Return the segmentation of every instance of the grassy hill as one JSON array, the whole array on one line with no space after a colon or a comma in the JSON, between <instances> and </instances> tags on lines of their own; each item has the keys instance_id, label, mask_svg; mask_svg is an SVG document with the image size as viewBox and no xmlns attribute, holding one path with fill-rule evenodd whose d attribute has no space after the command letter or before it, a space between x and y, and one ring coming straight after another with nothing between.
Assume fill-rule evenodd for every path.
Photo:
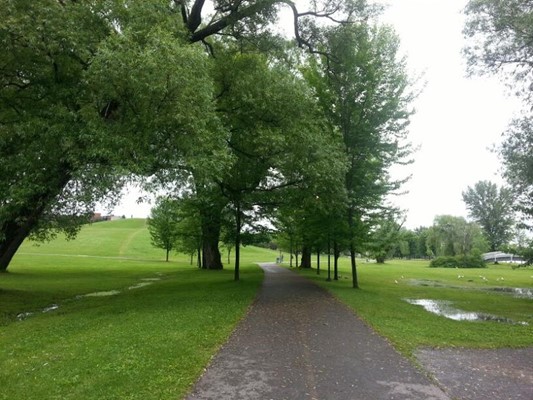
<instances>
[{"instance_id":1,"label":"grassy hill","mask_svg":"<svg viewBox=\"0 0 533 400\"><path fill-rule=\"evenodd\" d=\"M152 247L144 219L128 219L95 223L84 227L76 240L68 241L62 237L45 244L24 243L13 260L8 273L0 276L0 399L142 399L174 399L182 397L220 345L224 342L253 299L262 280L262 271L250 261L275 260L276 252L248 247L243 250L243 267L240 282L234 282L232 267L221 271L205 271L190 265L188 255L173 255L170 262L164 262L164 251Z\"/></svg>"}]
</instances>

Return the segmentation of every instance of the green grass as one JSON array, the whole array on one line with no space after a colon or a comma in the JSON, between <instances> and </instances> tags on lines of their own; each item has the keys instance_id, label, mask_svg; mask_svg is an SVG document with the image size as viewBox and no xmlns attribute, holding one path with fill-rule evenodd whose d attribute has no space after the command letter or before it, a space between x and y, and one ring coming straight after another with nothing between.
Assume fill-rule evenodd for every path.
<instances>
[{"instance_id":1,"label":"green grass","mask_svg":"<svg viewBox=\"0 0 533 400\"><path fill-rule=\"evenodd\" d=\"M152 248L144 221L132 219L99 223L83 228L77 240L68 242L61 238L39 246L26 242L13 261L8 273L0 275L0 399L177 399L183 397L247 310L262 280L262 271L252 263L259 261L276 261L277 252L246 246L242 251L242 280L234 283L232 266L220 271L197 270L186 255L172 255L170 263L164 262L165 251ZM360 290L352 290L347 259L341 265L341 279L337 282L325 282L325 271L318 277L315 270L300 272L328 289L405 354L410 356L419 346L488 348L533 346L532 300L478 290L490 286L533 287L533 269L512 270L508 265L492 266L486 269L450 269L428 268L428 262L392 262L382 265L359 262ZM428 313L420 307L405 303L404 298L440 299L453 301L456 308L492 314L530 323L526 326L487 322L454 321ZM76 298L79 294L117 290L119 295ZM413 285L417 279L454 287L441 287ZM18 321L16 315L22 312L34 312L27 320ZM41 309L57 303L60 309L46 313ZM154 282L149 286L133 289L127 288L142 282Z\"/></svg>"},{"instance_id":2,"label":"green grass","mask_svg":"<svg viewBox=\"0 0 533 400\"><path fill-rule=\"evenodd\" d=\"M164 262L164 251L151 248L144 220L124 220L99 223L83 228L77 240L68 242L61 238L37 247L28 242L23 245L6 274L0 274L0 399L174 399L183 397L217 349L223 344L252 301L262 280L262 271L249 261L243 262L241 282L234 282L232 267L222 271L204 271L190 266L188 257L175 254L169 263ZM275 252L264 253L261 249L248 248L243 251L245 260L265 256L267 260L275 258ZM113 296L76 298L79 294L116 290L122 293ZM22 312L34 312L27 320L17 321L16 315ZM40 311L51 304L59 304L59 309L46 313ZM149 286L133 289L127 288L141 282L154 282ZM141 281L148 278L161 280Z\"/></svg>"},{"instance_id":3,"label":"green grass","mask_svg":"<svg viewBox=\"0 0 533 400\"><path fill-rule=\"evenodd\" d=\"M326 282L326 271L322 270L321 275L317 277L315 269L299 272L327 289L350 307L373 328L386 337L404 354L411 355L416 348L424 346L439 347L495 348L504 347L525 347L533 345L533 301L529 299L517 298L508 295L481 290L490 287L533 287L533 270L529 268L511 269L509 265L490 266L484 269L451 269L429 268L428 262L418 261L390 261L383 265L359 262L358 271L360 290L351 289L351 276L349 272L349 260L343 258L340 268L340 281ZM494 322L480 322L456 321L429 313L421 307L404 302L404 298L421 299L446 300L452 301L454 307L462 310L481 312L509 318L513 320L528 322L528 326L516 325ZM436 281L440 284L458 288L414 285L416 280L429 280L432 285ZM483 280L480 275L485 277L488 281ZM464 274L464 278L457 277Z\"/></svg>"}]
</instances>

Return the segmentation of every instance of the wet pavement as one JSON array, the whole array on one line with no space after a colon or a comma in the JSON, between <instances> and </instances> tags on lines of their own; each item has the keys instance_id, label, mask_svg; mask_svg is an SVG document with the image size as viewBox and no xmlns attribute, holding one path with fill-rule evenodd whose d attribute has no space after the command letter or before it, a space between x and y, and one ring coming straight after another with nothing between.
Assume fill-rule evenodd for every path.
<instances>
[{"instance_id":1,"label":"wet pavement","mask_svg":"<svg viewBox=\"0 0 533 400\"><path fill-rule=\"evenodd\" d=\"M256 399L297 400L301 399L370 400L446 400L450 399L437 385L402 356L383 338L376 334L350 310L325 291L299 275L271 264L262 264L265 274L263 286L253 306L229 340L215 357L188 397L187 400L208 399L252 400Z\"/></svg>"},{"instance_id":2,"label":"wet pavement","mask_svg":"<svg viewBox=\"0 0 533 400\"><path fill-rule=\"evenodd\" d=\"M533 347L523 349L497 349L493 350L453 349L421 349L415 354L418 360L446 389L447 393L454 399L469 400L533 400Z\"/></svg>"}]
</instances>

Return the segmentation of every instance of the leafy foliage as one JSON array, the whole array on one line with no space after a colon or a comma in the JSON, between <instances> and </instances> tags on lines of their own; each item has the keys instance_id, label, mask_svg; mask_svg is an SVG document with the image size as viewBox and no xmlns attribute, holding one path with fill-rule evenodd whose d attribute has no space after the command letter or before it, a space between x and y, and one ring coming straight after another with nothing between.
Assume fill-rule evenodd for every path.
<instances>
[{"instance_id":1,"label":"leafy foliage","mask_svg":"<svg viewBox=\"0 0 533 400\"><path fill-rule=\"evenodd\" d=\"M499 149L499 153L503 163L504 169L503 174L509 184L514 196L514 205L516 210L522 218L519 224L522 227L528 227L533 230L533 117L525 117L513 121L504 136L504 141Z\"/></svg>"},{"instance_id":2,"label":"leafy foliage","mask_svg":"<svg viewBox=\"0 0 533 400\"><path fill-rule=\"evenodd\" d=\"M485 268L486 265L480 254L476 255L468 255L448 256L444 256L438 257L434 259L430 262L430 267L435 268Z\"/></svg>"},{"instance_id":3,"label":"leafy foliage","mask_svg":"<svg viewBox=\"0 0 533 400\"><path fill-rule=\"evenodd\" d=\"M429 254L435 257L444 256L465 256L477 251L478 255L482 253L488 248L479 226L475 223L469 223L464 218L445 215L435 217L433 226L429 229L426 243Z\"/></svg>"},{"instance_id":4,"label":"leafy foliage","mask_svg":"<svg viewBox=\"0 0 533 400\"><path fill-rule=\"evenodd\" d=\"M510 89L523 100L525 105L524 116L513 120L504 135L504 140L498 151L503 162L503 175L507 180L516 198L516 209L527 219L521 224L532 228L531 221L533 214L533 169L532 165L533 155L533 136L531 110L533 98L533 29L533 3L529 0L470 0L464 10L467 17L464 33L471 40L465 51L468 62L468 69L471 74L497 74L508 82Z\"/></svg>"},{"instance_id":5,"label":"leafy foliage","mask_svg":"<svg viewBox=\"0 0 533 400\"><path fill-rule=\"evenodd\" d=\"M464 32L470 43L465 49L470 73L483 74L500 74L511 79L510 84L517 94L531 100L531 90L530 86L533 82L533 66L531 62L533 58L533 44L531 40L533 33L533 5L530 0L470 0L464 11L467 17Z\"/></svg>"},{"instance_id":6,"label":"leafy foliage","mask_svg":"<svg viewBox=\"0 0 533 400\"><path fill-rule=\"evenodd\" d=\"M390 28L383 26L375 26L363 23L333 27L325 32L325 44L322 58L314 61L304 73L316 91L322 110L331 126L342 135L348 165L344 180L347 199L342 211L348 227L346 240L352 261L353 286L357 287L355 258L356 246L362 247L374 219L383 213L385 195L399 188L401 182L391 180L387 171L394 163L409 163L410 146L405 141L410 114L409 105L414 96L408 89L410 84L405 68L405 61L398 57L398 38Z\"/></svg>"},{"instance_id":7,"label":"leafy foliage","mask_svg":"<svg viewBox=\"0 0 533 400\"><path fill-rule=\"evenodd\" d=\"M169 261L169 253L177 247L179 235L179 210L176 201L172 199L164 197L157 198L156 206L152 208L150 216L147 221L148 229L150 233L152 245L155 247L165 250L166 254L166 261Z\"/></svg>"},{"instance_id":8,"label":"leafy foliage","mask_svg":"<svg viewBox=\"0 0 533 400\"><path fill-rule=\"evenodd\" d=\"M396 248L400 246L401 242L401 224L396 221L393 214L387 217L389 218L383 218L377 222L377 223L371 230L369 237L368 243L365 247L367 253L379 263L384 263L386 259L390 258L393 255Z\"/></svg>"},{"instance_id":9,"label":"leafy foliage","mask_svg":"<svg viewBox=\"0 0 533 400\"><path fill-rule=\"evenodd\" d=\"M513 205L513 198L511 190L504 188L499 189L494 183L486 181L478 181L473 188L469 187L463 192L462 196L470 215L482 228L486 237L491 251L496 251L503 245L507 244L512 237L514 222L512 209Z\"/></svg>"}]
</instances>

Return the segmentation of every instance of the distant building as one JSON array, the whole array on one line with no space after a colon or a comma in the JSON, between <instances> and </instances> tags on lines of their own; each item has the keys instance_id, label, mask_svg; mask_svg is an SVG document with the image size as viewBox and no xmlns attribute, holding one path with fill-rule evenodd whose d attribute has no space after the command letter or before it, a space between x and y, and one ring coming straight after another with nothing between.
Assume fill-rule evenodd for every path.
<instances>
[{"instance_id":1,"label":"distant building","mask_svg":"<svg viewBox=\"0 0 533 400\"><path fill-rule=\"evenodd\" d=\"M518 263L520 264L524 262L523 258L519 256L499 251L494 252L484 253L482 256L485 262L497 262L514 263Z\"/></svg>"},{"instance_id":2,"label":"distant building","mask_svg":"<svg viewBox=\"0 0 533 400\"><path fill-rule=\"evenodd\" d=\"M95 212L91 218L91 222L109 221L121 219L123 217L112 215L103 215L100 213Z\"/></svg>"}]
</instances>

